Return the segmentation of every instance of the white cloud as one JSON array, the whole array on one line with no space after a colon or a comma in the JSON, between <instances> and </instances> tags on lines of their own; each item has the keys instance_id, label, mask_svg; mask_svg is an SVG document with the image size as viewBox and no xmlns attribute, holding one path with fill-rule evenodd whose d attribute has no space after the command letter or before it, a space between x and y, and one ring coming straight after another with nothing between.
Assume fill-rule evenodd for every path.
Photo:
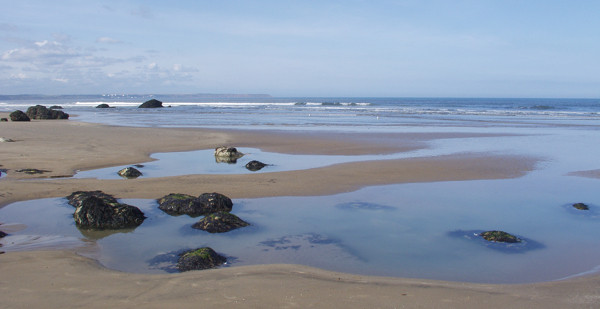
<instances>
[{"instance_id":1,"label":"white cloud","mask_svg":"<svg viewBox=\"0 0 600 309\"><path fill-rule=\"evenodd\" d=\"M54 81L65 83L68 83L68 79L62 78L57 78L55 79L51 79Z\"/></svg>"},{"instance_id":2,"label":"white cloud","mask_svg":"<svg viewBox=\"0 0 600 309\"><path fill-rule=\"evenodd\" d=\"M195 68L191 67L184 67L183 65L179 64L174 64L172 70L172 71L177 72L198 72L199 70Z\"/></svg>"},{"instance_id":3,"label":"white cloud","mask_svg":"<svg viewBox=\"0 0 600 309\"><path fill-rule=\"evenodd\" d=\"M119 44L124 43L120 40L108 37L101 37L96 40L96 43L102 43L115 44Z\"/></svg>"},{"instance_id":4,"label":"white cloud","mask_svg":"<svg viewBox=\"0 0 600 309\"><path fill-rule=\"evenodd\" d=\"M50 42L46 40L41 42L36 42L27 47L10 50L2 54L0 58L5 61L28 62L38 65L59 65L65 63L65 61L81 56L78 52L69 48L63 46L57 42Z\"/></svg>"},{"instance_id":5,"label":"white cloud","mask_svg":"<svg viewBox=\"0 0 600 309\"><path fill-rule=\"evenodd\" d=\"M158 70L158 65L155 63L151 63L145 67L149 70Z\"/></svg>"},{"instance_id":6,"label":"white cloud","mask_svg":"<svg viewBox=\"0 0 600 309\"><path fill-rule=\"evenodd\" d=\"M11 78L16 79L25 79L29 78L26 74L22 73L18 73L20 74L11 74Z\"/></svg>"}]
</instances>

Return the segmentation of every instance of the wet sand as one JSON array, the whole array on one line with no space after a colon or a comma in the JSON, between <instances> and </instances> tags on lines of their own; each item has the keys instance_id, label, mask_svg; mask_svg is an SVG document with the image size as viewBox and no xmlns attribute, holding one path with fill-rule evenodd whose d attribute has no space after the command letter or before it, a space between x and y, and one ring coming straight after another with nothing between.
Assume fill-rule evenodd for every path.
<instances>
[{"instance_id":1,"label":"wet sand","mask_svg":"<svg viewBox=\"0 0 600 309\"><path fill-rule=\"evenodd\" d=\"M325 154L348 155L393 153L427 147L427 141L443 138L476 137L490 136L482 134L390 134L306 133L193 129L169 129L121 127L65 121L33 121L28 123L0 123L0 136L13 139L14 143L0 143L0 168L8 170L8 175L0 180L0 206L22 200L65 196L76 190L102 190L119 198L157 198L172 192L195 194L217 191L233 198L325 195L354 190L366 186L400 183L512 178L521 176L534 169L538 160L534 158L484 153L339 164L322 168L287 172L238 175L194 175L137 180L47 179L52 177L73 175L74 171L149 161L150 153L207 149L222 145L259 148L265 151L299 154ZM580 308L597 307L600 303L599 277L586 277L557 282L521 285L491 285L395 278L369 277L337 273L296 265L267 265L228 268L171 275L145 275L121 273L103 268L94 261L66 251L14 252L0 255L1 274L0 301L5 308L32 306L43 307L162 307L166 306L195 307L237 306L266 308L277 307L354 307L515 308ZM34 168L52 171L41 175L28 175L14 171L25 168Z\"/></svg>"}]
</instances>

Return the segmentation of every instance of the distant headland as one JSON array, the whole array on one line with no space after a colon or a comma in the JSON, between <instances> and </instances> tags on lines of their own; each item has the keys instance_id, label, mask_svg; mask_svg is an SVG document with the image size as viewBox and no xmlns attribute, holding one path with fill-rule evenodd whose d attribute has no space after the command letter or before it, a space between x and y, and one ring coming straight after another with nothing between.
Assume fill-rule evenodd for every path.
<instances>
[{"instance_id":1,"label":"distant headland","mask_svg":"<svg viewBox=\"0 0 600 309\"><path fill-rule=\"evenodd\" d=\"M250 98L271 98L272 96L268 94L223 94L201 93L195 94L91 94L69 95L51 95L31 94L9 95L0 95L0 100L46 100L53 99L80 100L123 99L149 99L154 98L161 99L159 98L180 99L204 99L209 98L232 99L241 98L239 99Z\"/></svg>"}]
</instances>

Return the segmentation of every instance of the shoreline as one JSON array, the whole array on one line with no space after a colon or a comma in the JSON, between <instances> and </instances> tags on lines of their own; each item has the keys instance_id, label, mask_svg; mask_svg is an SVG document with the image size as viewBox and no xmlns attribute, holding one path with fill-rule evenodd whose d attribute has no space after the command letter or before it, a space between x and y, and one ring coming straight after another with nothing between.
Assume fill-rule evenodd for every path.
<instances>
[{"instance_id":1,"label":"shoreline","mask_svg":"<svg viewBox=\"0 0 600 309\"><path fill-rule=\"evenodd\" d=\"M119 198L156 198L174 191L191 194L215 191L234 198L247 198L277 196L316 196L356 190L362 187L398 183L514 178L533 170L539 159L519 156L487 154L462 154L438 157L356 162L306 170L245 175L194 175L134 180L50 179L10 173L16 169L35 168L53 171L40 177L67 175L78 169L89 169L148 161L150 153L207 149L222 145L259 148L268 151L299 154L376 154L408 151L426 147L428 141L443 138L491 136L487 134L337 134L318 134L314 133L122 127L64 121L38 121L27 123L1 123L2 136L17 141L13 143L2 143L3 156L0 168L9 169L9 175L0 179L4 189L0 198L0 207L16 201L50 197L63 197L76 190L102 190ZM600 282L600 275L583 276L562 281L509 285L479 284L413 279L363 276L326 271L305 266L277 264L235 267L168 275L144 275L123 273L104 268L94 261L66 251L31 251L0 254L0 266L4 278L0 292L3 304L16 307L30 305L51 307L100 306L129 307L133 306L162 307L169 305L196 307L199 300L208 307L238 304L247 307L313 306L318 307L418 307L423 306L477 308L542 308L587 307L600 303L597 287Z\"/></svg>"}]
</instances>

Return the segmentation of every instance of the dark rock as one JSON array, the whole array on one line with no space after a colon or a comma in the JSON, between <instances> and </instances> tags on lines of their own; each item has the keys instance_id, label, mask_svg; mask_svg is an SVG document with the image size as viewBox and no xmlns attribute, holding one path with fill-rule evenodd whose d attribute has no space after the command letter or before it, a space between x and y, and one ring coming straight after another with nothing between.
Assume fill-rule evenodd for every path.
<instances>
[{"instance_id":1,"label":"dark rock","mask_svg":"<svg viewBox=\"0 0 600 309\"><path fill-rule=\"evenodd\" d=\"M36 174L42 174L48 172L52 172L47 170L43 170L33 169L30 168L28 169L15 170L15 172L19 172L31 175Z\"/></svg>"},{"instance_id":2,"label":"dark rock","mask_svg":"<svg viewBox=\"0 0 600 309\"><path fill-rule=\"evenodd\" d=\"M151 99L151 100L145 102L138 107L139 108L161 108L163 107L162 102L155 99Z\"/></svg>"},{"instance_id":3,"label":"dark rock","mask_svg":"<svg viewBox=\"0 0 600 309\"><path fill-rule=\"evenodd\" d=\"M200 220L196 223L190 227L197 229L204 230L210 233L219 233L228 232L235 229L250 225L235 215L231 214L227 212L219 212L208 215Z\"/></svg>"},{"instance_id":4,"label":"dark rock","mask_svg":"<svg viewBox=\"0 0 600 309\"><path fill-rule=\"evenodd\" d=\"M572 205L575 209L582 210L589 210L589 208L586 204L582 203L577 203Z\"/></svg>"},{"instance_id":5,"label":"dark rock","mask_svg":"<svg viewBox=\"0 0 600 309\"><path fill-rule=\"evenodd\" d=\"M63 107L61 106L54 105L50 107L48 108L50 109L63 109Z\"/></svg>"},{"instance_id":6,"label":"dark rock","mask_svg":"<svg viewBox=\"0 0 600 309\"><path fill-rule=\"evenodd\" d=\"M186 214L192 216L198 216L223 211L230 212L232 209L233 202L227 197L218 193L205 193L197 197L184 194L176 194L172 193L156 200L157 201L160 209L169 214L174 215L181 215Z\"/></svg>"},{"instance_id":7,"label":"dark rock","mask_svg":"<svg viewBox=\"0 0 600 309\"><path fill-rule=\"evenodd\" d=\"M509 254L519 254L534 250L538 250L546 248L545 245L535 240L522 237L518 237L519 242L503 242L489 241L481 237L484 232L483 230L455 230L447 233L448 236L458 239L470 241L480 244L487 248Z\"/></svg>"},{"instance_id":8,"label":"dark rock","mask_svg":"<svg viewBox=\"0 0 600 309\"><path fill-rule=\"evenodd\" d=\"M31 119L68 119L69 115L61 111L50 109L48 109L44 106L40 105L36 105L36 106L29 107L26 113Z\"/></svg>"},{"instance_id":9,"label":"dark rock","mask_svg":"<svg viewBox=\"0 0 600 309\"><path fill-rule=\"evenodd\" d=\"M19 110L15 110L17 111L12 112L9 116L12 122L13 121L30 121L30 118L23 112Z\"/></svg>"},{"instance_id":10,"label":"dark rock","mask_svg":"<svg viewBox=\"0 0 600 309\"><path fill-rule=\"evenodd\" d=\"M516 243L521 242L521 239L517 238L517 237L502 231L487 231L482 233L478 235L481 236L486 240L495 242L512 243Z\"/></svg>"},{"instance_id":11,"label":"dark rock","mask_svg":"<svg viewBox=\"0 0 600 309\"><path fill-rule=\"evenodd\" d=\"M130 179L140 177L138 176L142 176L142 173L138 170L132 167L128 167L116 172L122 177Z\"/></svg>"},{"instance_id":12,"label":"dark rock","mask_svg":"<svg viewBox=\"0 0 600 309\"><path fill-rule=\"evenodd\" d=\"M6 118L0 118L0 122L6 122L9 120Z\"/></svg>"},{"instance_id":13,"label":"dark rock","mask_svg":"<svg viewBox=\"0 0 600 309\"><path fill-rule=\"evenodd\" d=\"M185 271L194 270L200 270L212 268L219 266L226 262L226 258L218 254L212 249L208 247L204 247L202 248L194 249L182 252L179 256L177 267L181 272Z\"/></svg>"},{"instance_id":14,"label":"dark rock","mask_svg":"<svg viewBox=\"0 0 600 309\"><path fill-rule=\"evenodd\" d=\"M223 146L215 148L215 154L214 152L215 157L221 157L238 158L243 156L244 154L238 151L235 147L230 147Z\"/></svg>"},{"instance_id":15,"label":"dark rock","mask_svg":"<svg viewBox=\"0 0 600 309\"><path fill-rule=\"evenodd\" d=\"M92 196L103 199L108 203L113 204L118 204L117 200L111 195L105 193L99 190L94 191L77 191L73 193L66 197L69 202L67 203L73 206L77 207L81 206L82 201Z\"/></svg>"},{"instance_id":16,"label":"dark rock","mask_svg":"<svg viewBox=\"0 0 600 309\"><path fill-rule=\"evenodd\" d=\"M145 219L144 213L136 207L125 204L115 203L109 200L100 198L94 196L90 196L82 201L73 214L77 227L87 229L121 229L130 227L139 226Z\"/></svg>"},{"instance_id":17,"label":"dark rock","mask_svg":"<svg viewBox=\"0 0 600 309\"><path fill-rule=\"evenodd\" d=\"M8 234L2 231L0 231L0 238L2 238L8 235Z\"/></svg>"},{"instance_id":18,"label":"dark rock","mask_svg":"<svg viewBox=\"0 0 600 309\"><path fill-rule=\"evenodd\" d=\"M247 163L245 167L249 170L252 171L258 171L268 165L266 164L256 160L253 160L248 163Z\"/></svg>"},{"instance_id":19,"label":"dark rock","mask_svg":"<svg viewBox=\"0 0 600 309\"><path fill-rule=\"evenodd\" d=\"M146 167L144 165L140 164L134 164L133 166L140 168Z\"/></svg>"},{"instance_id":20,"label":"dark rock","mask_svg":"<svg viewBox=\"0 0 600 309\"><path fill-rule=\"evenodd\" d=\"M111 107L107 104L103 103L104 104L100 104L95 107L96 108L109 108Z\"/></svg>"}]
</instances>

